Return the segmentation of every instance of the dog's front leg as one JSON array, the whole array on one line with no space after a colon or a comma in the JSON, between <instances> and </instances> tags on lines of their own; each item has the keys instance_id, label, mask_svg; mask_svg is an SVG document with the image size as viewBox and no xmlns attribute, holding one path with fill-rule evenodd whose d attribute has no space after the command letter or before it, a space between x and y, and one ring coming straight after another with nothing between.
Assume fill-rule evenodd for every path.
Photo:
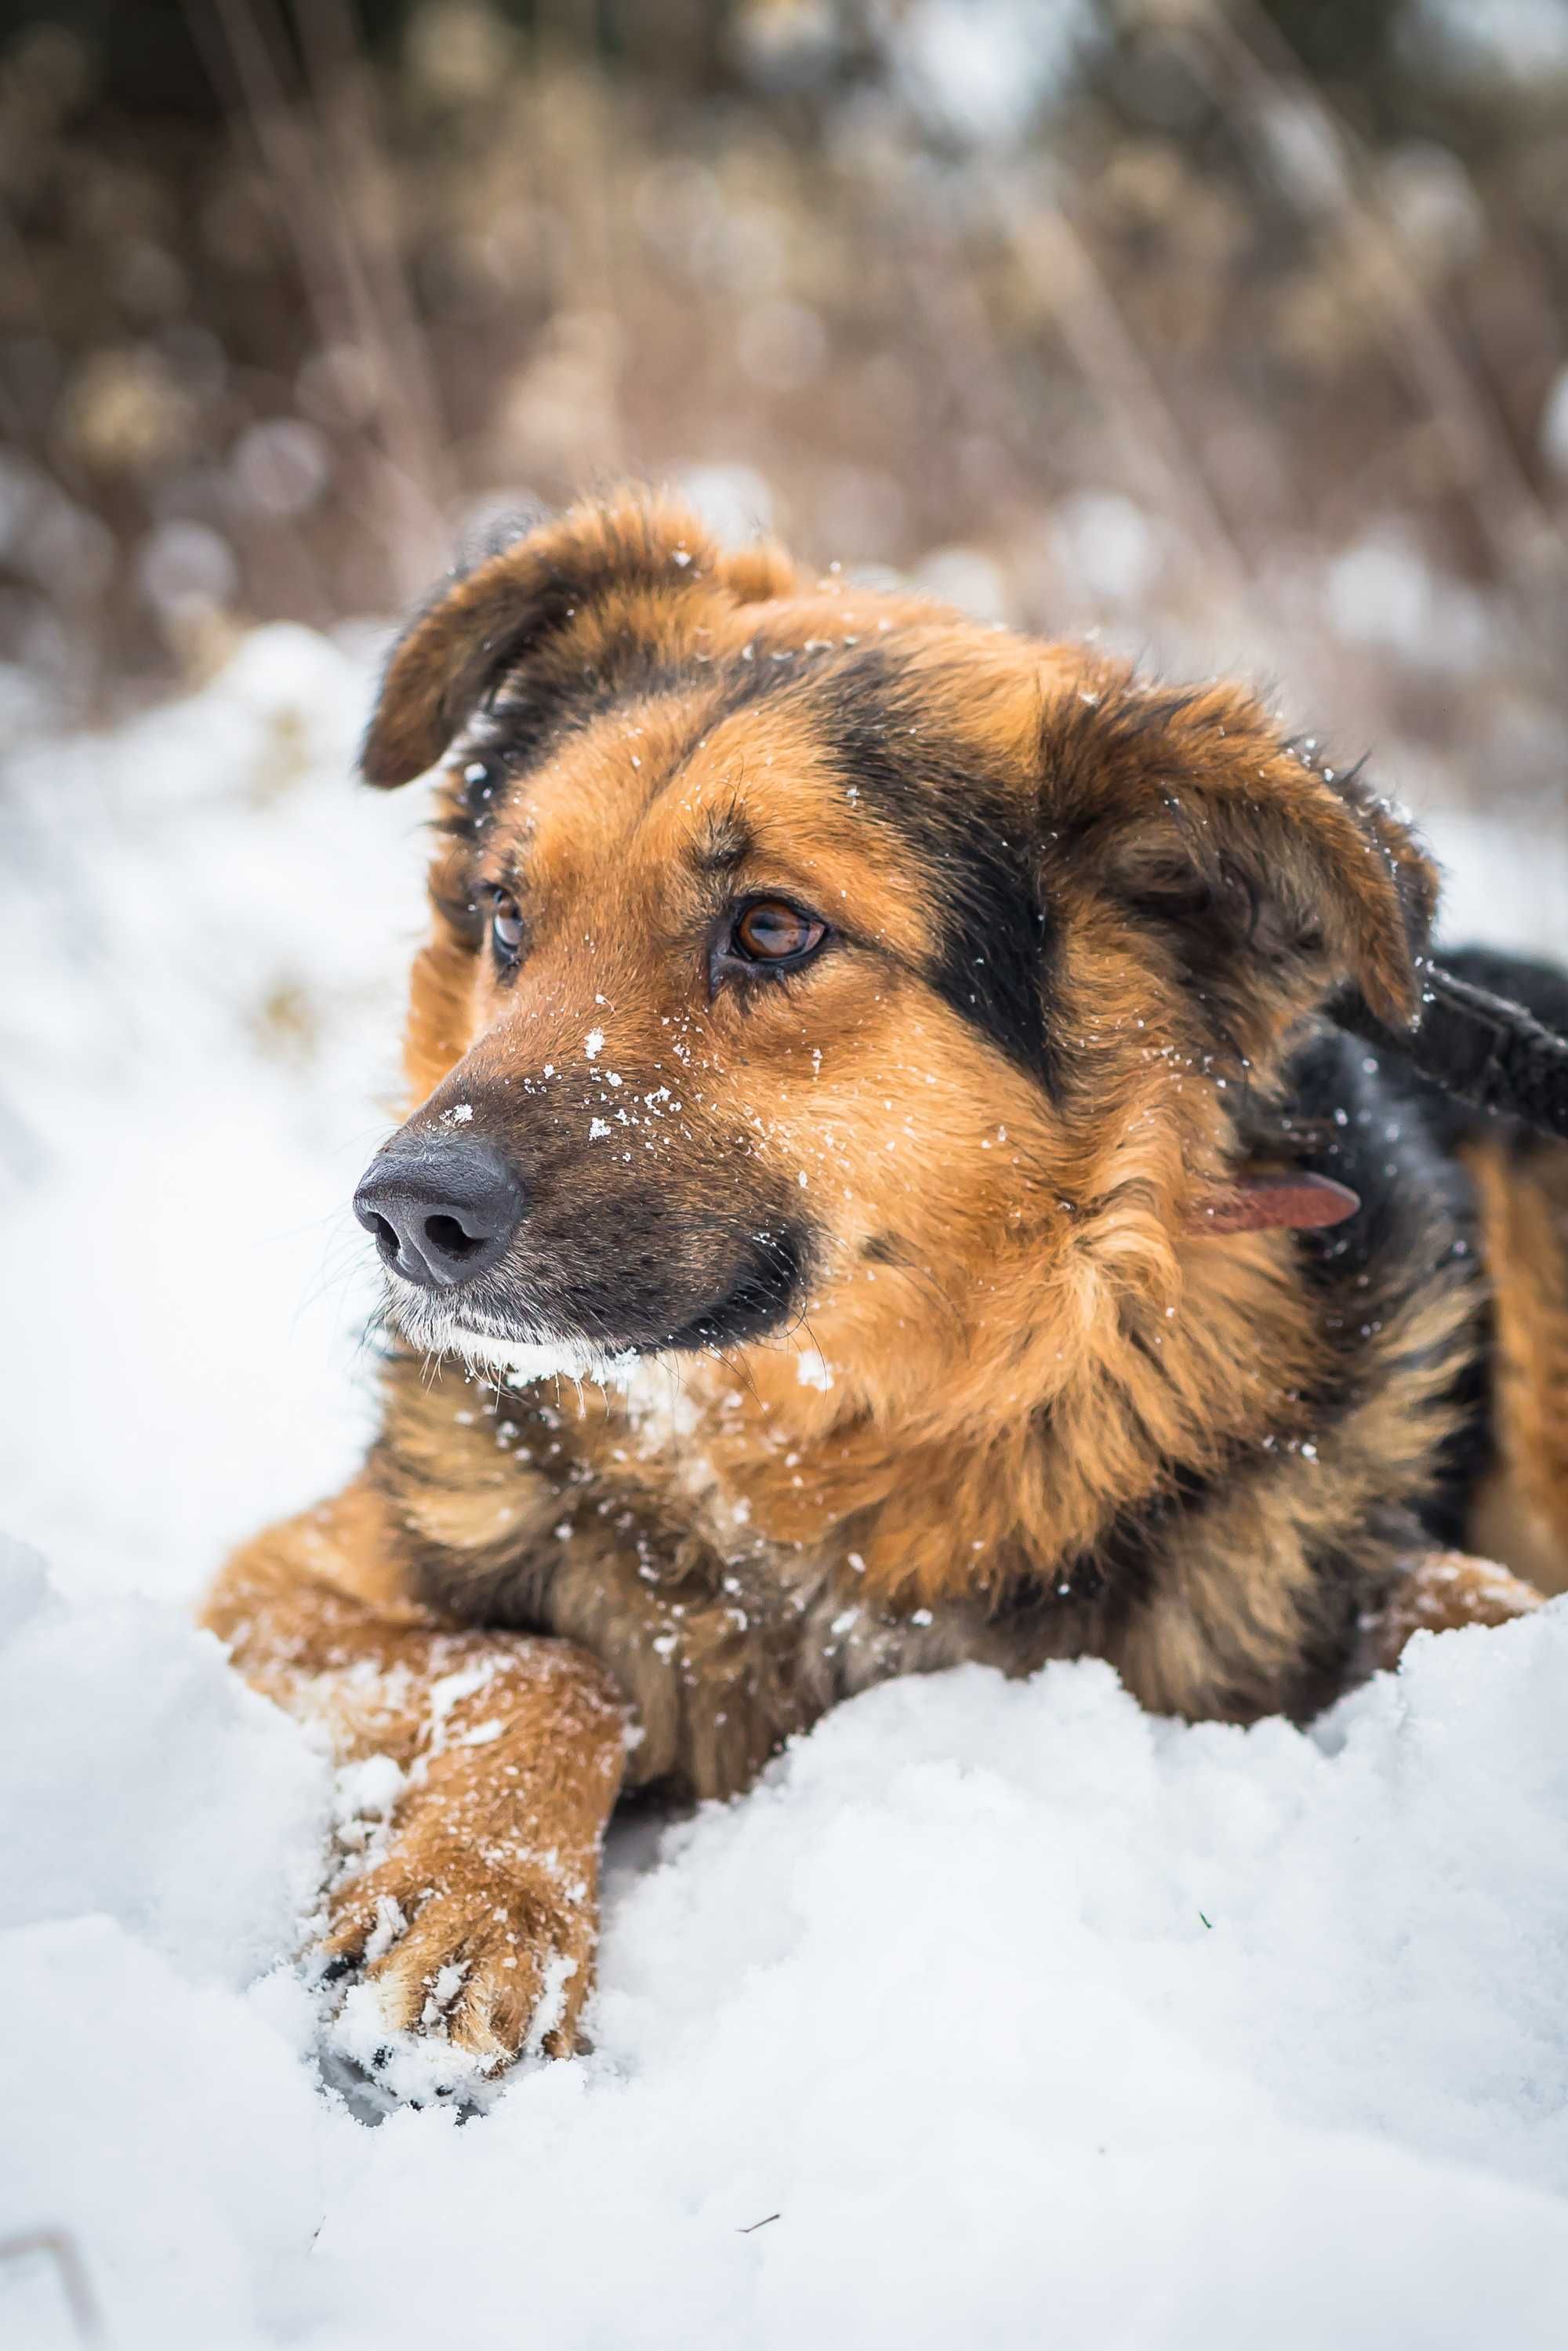
<instances>
[{"instance_id":1,"label":"dog's front leg","mask_svg":"<svg viewBox=\"0 0 1568 2351\"><path fill-rule=\"evenodd\" d=\"M570 1643L502 1632L451 1629L402 1594L380 1497L358 1484L334 1501L261 1537L229 1562L204 1612L249 1680L292 1712L326 1723L341 1759L389 1755L403 1774L383 1852L333 1889L325 1949L331 1959L362 1970L377 2023L391 2032L433 2029L490 2071L528 2047L570 2054L592 1976L600 1844L621 1782L626 1748L627 1712L601 1667Z\"/></svg>"},{"instance_id":2,"label":"dog's front leg","mask_svg":"<svg viewBox=\"0 0 1568 2351\"><path fill-rule=\"evenodd\" d=\"M383 1857L335 1889L326 1950L334 1959L362 1967L380 2018L394 2032L434 2026L488 2068L506 2064L526 2045L570 2055L592 1976L601 1840L621 1782L626 1718L596 1667L570 1645L502 1634L402 1635L384 1667L417 1724L406 1782Z\"/></svg>"}]
</instances>

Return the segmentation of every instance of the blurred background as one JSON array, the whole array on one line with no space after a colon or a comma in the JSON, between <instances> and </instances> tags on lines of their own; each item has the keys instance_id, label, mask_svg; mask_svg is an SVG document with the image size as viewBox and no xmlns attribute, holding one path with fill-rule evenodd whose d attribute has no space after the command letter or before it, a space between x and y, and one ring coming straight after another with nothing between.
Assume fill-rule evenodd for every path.
<instances>
[{"instance_id":1,"label":"blurred background","mask_svg":"<svg viewBox=\"0 0 1568 2351\"><path fill-rule=\"evenodd\" d=\"M1558 827L1568 769L1568 0L3 0L0 26L0 724L16 733L103 716L215 670L250 623L286 617L325 629L405 604L476 528L625 472L681 480L724 530L773 527L811 559L901 573L983 613L1056 632L1094 630L1173 669L1248 668L1352 756L1371 745L1416 797L1508 793Z\"/></svg>"},{"instance_id":2,"label":"blurred background","mask_svg":"<svg viewBox=\"0 0 1568 2351\"><path fill-rule=\"evenodd\" d=\"M13 1347L0 1374L0 1524L42 1545L71 1580L184 1595L226 1544L349 1474L375 1411L362 1338L374 1265L346 1204L397 1102L396 1043L409 953L421 930L423 797L348 789L387 630L469 536L625 472L677 480L725 535L773 528L810 560L913 580L981 614L1064 635L1090 632L1178 677L1239 671L1421 812L1448 869L1448 930L1561 952L1568 936L1568 0L0 0L0 1203Z\"/></svg>"}]
</instances>

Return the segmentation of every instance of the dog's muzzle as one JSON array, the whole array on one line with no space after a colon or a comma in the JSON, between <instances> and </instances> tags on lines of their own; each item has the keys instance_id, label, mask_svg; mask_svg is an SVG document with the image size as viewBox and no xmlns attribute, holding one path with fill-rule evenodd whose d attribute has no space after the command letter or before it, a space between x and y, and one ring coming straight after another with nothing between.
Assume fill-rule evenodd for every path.
<instances>
[{"instance_id":1,"label":"dog's muzzle","mask_svg":"<svg viewBox=\"0 0 1568 2351\"><path fill-rule=\"evenodd\" d=\"M373 1159L354 1196L354 1215L374 1239L383 1265L410 1283L426 1290L452 1289L489 1270L500 1261L522 1222L527 1202L521 1180L498 1149L476 1139L404 1134L394 1138Z\"/></svg>"}]
</instances>

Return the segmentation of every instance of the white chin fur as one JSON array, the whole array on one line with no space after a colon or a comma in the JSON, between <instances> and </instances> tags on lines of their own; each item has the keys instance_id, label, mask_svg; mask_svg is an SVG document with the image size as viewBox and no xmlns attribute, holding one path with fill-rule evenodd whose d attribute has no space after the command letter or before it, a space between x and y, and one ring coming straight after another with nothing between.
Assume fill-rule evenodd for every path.
<instances>
[{"instance_id":1,"label":"white chin fur","mask_svg":"<svg viewBox=\"0 0 1568 2351\"><path fill-rule=\"evenodd\" d=\"M390 1283L394 1319L413 1344L432 1353L458 1358L470 1372L502 1375L512 1384L524 1385L549 1378L625 1389L647 1366L634 1350L604 1351L586 1343L566 1339L516 1340L465 1328L424 1293L410 1291L403 1284Z\"/></svg>"},{"instance_id":2,"label":"white chin fur","mask_svg":"<svg viewBox=\"0 0 1568 2351\"><path fill-rule=\"evenodd\" d=\"M634 1350L610 1354L583 1343L564 1340L520 1343L455 1329L441 1351L460 1356L471 1370L500 1372L510 1383L523 1386L545 1379L561 1379L613 1387L626 1384L641 1364Z\"/></svg>"}]
</instances>

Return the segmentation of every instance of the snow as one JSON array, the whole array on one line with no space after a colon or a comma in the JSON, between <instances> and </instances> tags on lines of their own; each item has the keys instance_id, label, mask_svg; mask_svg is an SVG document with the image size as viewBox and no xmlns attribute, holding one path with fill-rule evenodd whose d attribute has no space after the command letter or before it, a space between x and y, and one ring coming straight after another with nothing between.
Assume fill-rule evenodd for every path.
<instances>
[{"instance_id":1,"label":"snow","mask_svg":"<svg viewBox=\"0 0 1568 2351\"><path fill-rule=\"evenodd\" d=\"M694 465L677 468L674 478L679 494L716 537L727 543L743 546L770 530L774 518L774 500L768 482L757 469L743 463Z\"/></svg>"},{"instance_id":2,"label":"snow","mask_svg":"<svg viewBox=\"0 0 1568 2351\"><path fill-rule=\"evenodd\" d=\"M1083 54L1098 43L1094 14L1079 0L1057 0L1046 9L1029 0L908 0L897 8L877 0L868 21L894 87L925 126L960 146L1009 149L1018 141L1040 112L1064 100Z\"/></svg>"},{"instance_id":3,"label":"snow","mask_svg":"<svg viewBox=\"0 0 1568 2351\"><path fill-rule=\"evenodd\" d=\"M747 1800L667 1834L660 1866L624 1879L612 1900L591 2057L528 2069L476 2124L406 2109L372 2132L311 2086L308 2004L285 1961L322 1829L326 1774L303 1737L225 1677L214 1646L159 1604L40 1602L35 1569L7 1564L5 1680L10 1783L32 1793L11 1823L0 1973L7 2018L5 2227L65 2226L76 2235L116 2344L418 2344L462 2326L517 2345L1036 2344L1128 2345L1560 2345L1568 2327L1568 2080L1560 1959L1568 1933L1568 1759L1559 1732L1568 1617L1418 1642L1404 1672L1357 1696L1324 1730L1186 1729L1144 1717L1094 1664L1010 1686L979 1668L877 1691L829 1717Z\"/></svg>"},{"instance_id":4,"label":"snow","mask_svg":"<svg viewBox=\"0 0 1568 2351\"><path fill-rule=\"evenodd\" d=\"M1456 580L1441 579L1422 559L1408 536L1392 528L1346 550L1330 562L1326 580L1327 611L1332 626L1344 641L1389 649L1414 665L1442 674L1469 674L1495 654L1488 609L1482 598Z\"/></svg>"},{"instance_id":5,"label":"snow","mask_svg":"<svg viewBox=\"0 0 1568 2351\"><path fill-rule=\"evenodd\" d=\"M1430 1637L1310 1734L1153 1721L1092 1663L1011 1686L977 1668L876 1690L829 1717L737 1804L615 1840L591 2056L526 2065L479 2119L402 2108L373 2130L320 2081L314 1999L292 1964L337 1832L396 1798L390 1765L335 1776L306 1734L237 1684L186 1606L225 1543L340 1478L369 1421L354 1338L369 1280L346 1201L392 1111L394 1032L423 846L418 796L356 794L347 780L370 648L274 629L194 699L102 738L14 756L3 791L5 995L14 1024L0 1120L13 1348L0 1434L0 1518L51 1555L0 1549L0 2240L56 2231L78 2260L113 2351L389 2351L456 2338L524 2346L1036 2346L1060 2351L1321 2351L1325 2343L1517 2351L1568 2341L1568 1750L1562 1732L1568 1608L1492 1631ZM1562 932L1563 857L1532 838L1528 866L1483 820L1442 817L1465 918L1542 946ZM57 2269L37 2252L0 2262L0 2341L30 2351L78 2341Z\"/></svg>"},{"instance_id":6,"label":"snow","mask_svg":"<svg viewBox=\"0 0 1568 2351\"><path fill-rule=\"evenodd\" d=\"M11 1329L28 1337L0 1424L0 1519L44 1546L65 1578L186 1595L205 1577L221 1548L345 1476L369 1426L368 1396L350 1374L374 1281L349 1196L392 1118L399 1006L423 922L417 880L428 845L416 795L376 794L350 782L372 670L370 647L342 648L300 628L258 630L213 686L111 737L37 745L6 761L0 793L0 1000L6 1006L0 1140Z\"/></svg>"},{"instance_id":7,"label":"snow","mask_svg":"<svg viewBox=\"0 0 1568 2351\"><path fill-rule=\"evenodd\" d=\"M1404 44L1454 83L1548 88L1568 77L1568 18L1556 0L1493 0L1479 10L1463 0L1416 0L1399 31Z\"/></svg>"}]
</instances>

